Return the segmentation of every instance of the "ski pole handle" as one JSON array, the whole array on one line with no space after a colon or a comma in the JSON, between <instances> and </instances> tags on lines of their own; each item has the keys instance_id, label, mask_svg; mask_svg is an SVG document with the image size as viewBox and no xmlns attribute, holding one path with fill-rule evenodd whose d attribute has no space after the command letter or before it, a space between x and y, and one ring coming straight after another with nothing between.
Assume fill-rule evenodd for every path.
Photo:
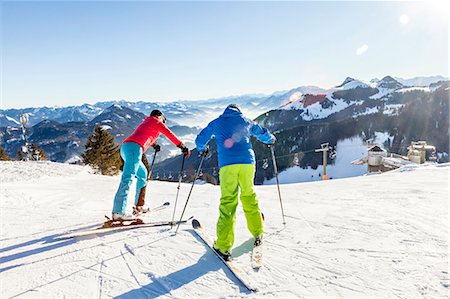
<instances>
[{"instance_id":1,"label":"ski pole handle","mask_svg":"<svg viewBox=\"0 0 450 299\"><path fill-rule=\"evenodd\" d=\"M152 172L155 161L156 156L158 151L155 148L155 150L152 161L149 172L147 177L147 181L151 180L152 178Z\"/></svg>"}]
</instances>

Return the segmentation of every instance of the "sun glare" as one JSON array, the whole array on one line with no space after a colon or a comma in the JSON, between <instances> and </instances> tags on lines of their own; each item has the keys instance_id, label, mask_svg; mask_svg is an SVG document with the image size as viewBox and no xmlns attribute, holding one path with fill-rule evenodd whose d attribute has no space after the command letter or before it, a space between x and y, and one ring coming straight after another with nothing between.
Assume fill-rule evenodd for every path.
<instances>
[{"instance_id":1,"label":"sun glare","mask_svg":"<svg viewBox=\"0 0 450 299\"><path fill-rule=\"evenodd\" d=\"M427 0L426 2L433 11L434 13L443 15L448 16L450 16L450 1L446 0Z\"/></svg>"},{"instance_id":2,"label":"sun glare","mask_svg":"<svg viewBox=\"0 0 450 299\"><path fill-rule=\"evenodd\" d=\"M365 44L363 45L357 49L356 50L356 55L360 56L361 55L365 53L366 51L367 53L368 48L369 48L367 44Z\"/></svg>"},{"instance_id":3,"label":"sun glare","mask_svg":"<svg viewBox=\"0 0 450 299\"><path fill-rule=\"evenodd\" d=\"M399 22L404 25L405 25L409 23L409 19L408 15L404 14L402 14L399 19Z\"/></svg>"}]
</instances>

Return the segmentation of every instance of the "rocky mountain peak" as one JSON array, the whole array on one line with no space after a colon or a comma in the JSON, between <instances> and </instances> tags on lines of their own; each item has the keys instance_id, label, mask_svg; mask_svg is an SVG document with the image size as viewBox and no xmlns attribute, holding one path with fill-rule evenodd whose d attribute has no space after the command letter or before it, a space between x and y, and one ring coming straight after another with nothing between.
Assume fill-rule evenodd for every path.
<instances>
[{"instance_id":1,"label":"rocky mountain peak","mask_svg":"<svg viewBox=\"0 0 450 299\"><path fill-rule=\"evenodd\" d=\"M355 81L357 80L351 77L347 77L343 82L341 85L337 86L337 88L342 87L347 84L351 82Z\"/></svg>"},{"instance_id":2,"label":"rocky mountain peak","mask_svg":"<svg viewBox=\"0 0 450 299\"><path fill-rule=\"evenodd\" d=\"M392 77L390 76L385 76L384 78L377 83L377 88L393 89L397 89L405 87L402 84Z\"/></svg>"}]
</instances>

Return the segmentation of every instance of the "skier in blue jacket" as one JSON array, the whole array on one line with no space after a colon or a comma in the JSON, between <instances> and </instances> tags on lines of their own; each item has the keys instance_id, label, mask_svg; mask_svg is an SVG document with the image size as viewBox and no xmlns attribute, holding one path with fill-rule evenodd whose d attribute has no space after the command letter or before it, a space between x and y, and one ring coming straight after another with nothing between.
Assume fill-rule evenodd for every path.
<instances>
[{"instance_id":1,"label":"skier in blue jacket","mask_svg":"<svg viewBox=\"0 0 450 299\"><path fill-rule=\"evenodd\" d=\"M208 150L207 144L212 137L216 139L218 151L218 160L220 171L219 177L220 181L221 193L219 212L220 213L216 228L217 239L214 245L214 249L226 260L231 260L230 251L234 242L234 231L239 188L241 192L240 197L247 222L248 229L255 238L255 245L262 244L263 222L256 195L254 191L255 159L255 155L249 137L254 136L260 141L267 144L272 144L277 140L269 131L245 117L236 105L232 104L227 107L222 115L210 122L198 135L195 141L199 154L206 155Z\"/></svg>"}]
</instances>

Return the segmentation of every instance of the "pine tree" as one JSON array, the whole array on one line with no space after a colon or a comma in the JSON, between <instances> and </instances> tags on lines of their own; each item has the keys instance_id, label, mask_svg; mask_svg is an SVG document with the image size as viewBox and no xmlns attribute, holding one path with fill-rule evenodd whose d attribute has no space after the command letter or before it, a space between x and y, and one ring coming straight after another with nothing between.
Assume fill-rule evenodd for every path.
<instances>
[{"instance_id":1,"label":"pine tree","mask_svg":"<svg viewBox=\"0 0 450 299\"><path fill-rule=\"evenodd\" d=\"M34 161L43 161L47 160L47 157L45 151L41 148L36 145L37 144L32 144L31 147L31 156Z\"/></svg>"},{"instance_id":2,"label":"pine tree","mask_svg":"<svg viewBox=\"0 0 450 299\"><path fill-rule=\"evenodd\" d=\"M96 126L93 133L89 136L87 142L85 146L85 151L82 155L84 163L89 165L95 170L104 175L118 175L121 162L118 146L115 145L114 138L110 133L105 130L100 126Z\"/></svg>"},{"instance_id":3,"label":"pine tree","mask_svg":"<svg viewBox=\"0 0 450 299\"><path fill-rule=\"evenodd\" d=\"M1 146L0 149L0 161L9 161L13 160L11 158L5 151Z\"/></svg>"}]
</instances>

